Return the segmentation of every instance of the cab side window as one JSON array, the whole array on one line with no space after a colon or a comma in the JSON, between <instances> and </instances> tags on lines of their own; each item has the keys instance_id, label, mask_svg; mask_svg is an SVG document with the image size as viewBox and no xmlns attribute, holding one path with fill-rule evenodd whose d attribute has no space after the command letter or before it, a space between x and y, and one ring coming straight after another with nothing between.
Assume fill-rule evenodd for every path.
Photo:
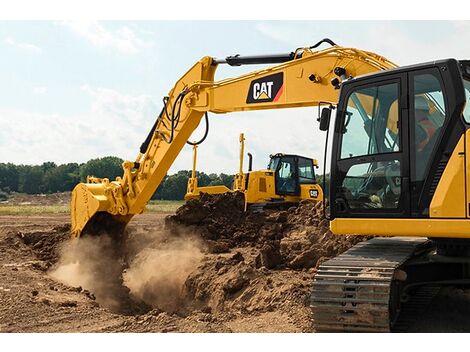
<instances>
[{"instance_id":1,"label":"cab side window","mask_svg":"<svg viewBox=\"0 0 470 352\"><path fill-rule=\"evenodd\" d=\"M396 152L400 150L398 115L398 106L399 88L398 83L387 84L364 88L354 91L349 97L343 125L343 135L341 149L341 159L384 153Z\"/></svg>"},{"instance_id":2,"label":"cab side window","mask_svg":"<svg viewBox=\"0 0 470 352\"><path fill-rule=\"evenodd\" d=\"M298 165L299 183L302 184L310 184L315 182L315 179L314 168L312 160L299 157L298 161Z\"/></svg>"},{"instance_id":3,"label":"cab side window","mask_svg":"<svg viewBox=\"0 0 470 352\"><path fill-rule=\"evenodd\" d=\"M415 161L413 171L412 179L415 181L423 181L425 173L431 159L431 155L438 141L445 119L445 108L443 91L439 80L436 75L430 73L414 74L413 81L413 86L414 90L411 104L413 105L412 114L412 120L413 128L411 129L414 134L414 142L411 146Z\"/></svg>"},{"instance_id":4,"label":"cab side window","mask_svg":"<svg viewBox=\"0 0 470 352\"><path fill-rule=\"evenodd\" d=\"M399 82L376 85L357 89L350 94L342 126L342 141L340 153L340 158L346 162L350 159L353 163L347 170L337 197L343 199L348 205L350 209L398 209L402 191L401 157L399 109Z\"/></svg>"}]
</instances>

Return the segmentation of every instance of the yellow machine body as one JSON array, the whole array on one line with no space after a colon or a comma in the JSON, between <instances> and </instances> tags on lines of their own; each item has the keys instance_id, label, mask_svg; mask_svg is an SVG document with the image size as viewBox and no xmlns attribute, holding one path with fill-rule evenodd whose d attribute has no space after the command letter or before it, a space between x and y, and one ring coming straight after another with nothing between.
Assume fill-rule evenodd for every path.
<instances>
[{"instance_id":1,"label":"yellow machine body","mask_svg":"<svg viewBox=\"0 0 470 352\"><path fill-rule=\"evenodd\" d=\"M245 201L247 205L256 204L297 203L303 200L322 201L323 199L323 192L320 186L316 183L308 184L300 184L300 191L298 195L280 195L276 193L275 180L275 173L271 170L259 170L255 171L249 172L248 180L248 184L245 191Z\"/></svg>"},{"instance_id":2,"label":"yellow machine body","mask_svg":"<svg viewBox=\"0 0 470 352\"><path fill-rule=\"evenodd\" d=\"M298 203L303 200L323 201L323 192L321 186L317 184L304 184L300 185L300 195L277 195L275 188L275 178L273 170L259 170L252 171L244 175L244 179L248 178L247 185L244 190L246 208L253 204ZM195 187L185 195L185 200L187 200L199 198L202 193L215 194L220 194L237 191L234 189L230 189L224 185L197 187L197 178Z\"/></svg>"},{"instance_id":3,"label":"yellow machine body","mask_svg":"<svg viewBox=\"0 0 470 352\"><path fill-rule=\"evenodd\" d=\"M216 114L240 111L316 106L323 103L335 104L338 99L338 91L330 82L337 77L333 69L339 65L346 68L353 77L397 67L384 57L373 53L353 48L345 48L335 45L330 48L322 50L315 50L308 48L301 48L290 54L285 62L237 77L214 82L214 75L219 62L211 57L204 57L186 72L169 92L163 108L134 162L128 161L123 162L123 176L111 181L107 179L95 180L77 185L73 191L71 208L72 236L77 238L85 230L111 224L122 227L135 215L143 212L149 200L161 182L177 156L206 113L211 112ZM239 177L238 186L242 188L242 177Z\"/></svg>"},{"instance_id":4,"label":"yellow machine body","mask_svg":"<svg viewBox=\"0 0 470 352\"><path fill-rule=\"evenodd\" d=\"M229 192L242 192L245 197L245 209L247 209L252 205L276 205L283 206L298 203L303 200L323 201L323 192L320 186L315 182L307 182L299 183L298 187L293 194L279 194L276 190L276 174L275 170L267 170L250 171L247 173L243 173L245 140L243 132L240 136L240 154L239 171L234 177L232 190L223 185L208 186L198 187L196 174L197 154L197 145L193 145L193 163L192 174L188 181L187 192L185 196L185 200L195 199L200 197L202 193L215 194L221 194ZM318 167L318 160L301 157L294 154L294 157L311 162L310 168L312 179L314 179L314 168ZM278 158L283 156L283 154L277 154L271 157Z\"/></svg>"}]
</instances>

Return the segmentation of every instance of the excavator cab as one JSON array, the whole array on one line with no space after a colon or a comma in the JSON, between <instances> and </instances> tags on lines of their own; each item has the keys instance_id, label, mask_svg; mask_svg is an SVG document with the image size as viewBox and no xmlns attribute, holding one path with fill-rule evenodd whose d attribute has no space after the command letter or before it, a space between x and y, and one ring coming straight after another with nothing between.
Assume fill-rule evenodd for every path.
<instances>
[{"instance_id":1,"label":"excavator cab","mask_svg":"<svg viewBox=\"0 0 470 352\"><path fill-rule=\"evenodd\" d=\"M470 189L468 185L470 156L469 98L470 94L470 62L447 59L395 69L347 79L342 82L333 131L330 183L330 228L334 234L374 235L373 239L359 244L342 254L321 264L314 279L312 302L316 331L387 331L404 329L422 308L430 304L438 288L445 285L470 287Z\"/></svg>"},{"instance_id":2,"label":"excavator cab","mask_svg":"<svg viewBox=\"0 0 470 352\"><path fill-rule=\"evenodd\" d=\"M288 155L279 153L270 156L270 161L268 167L269 170L274 171L275 185L275 191L277 195L284 196L300 196L302 184L316 184L314 168L318 167L316 160L298 155Z\"/></svg>"},{"instance_id":3,"label":"excavator cab","mask_svg":"<svg viewBox=\"0 0 470 352\"><path fill-rule=\"evenodd\" d=\"M384 236L390 228L378 224L386 219L390 223L395 223L394 219L400 219L400 233L409 236L448 236L445 232L437 231L433 233L426 228L413 225L415 220L424 218L457 219L467 219L467 211L465 183L465 143L464 139L468 126L462 115L466 100L464 85L466 74L463 63L449 59L376 73L345 81L342 85L334 128L330 183L332 229L340 233L363 233L364 229L358 228L352 218L367 218L371 229L377 234L377 228Z\"/></svg>"}]
</instances>

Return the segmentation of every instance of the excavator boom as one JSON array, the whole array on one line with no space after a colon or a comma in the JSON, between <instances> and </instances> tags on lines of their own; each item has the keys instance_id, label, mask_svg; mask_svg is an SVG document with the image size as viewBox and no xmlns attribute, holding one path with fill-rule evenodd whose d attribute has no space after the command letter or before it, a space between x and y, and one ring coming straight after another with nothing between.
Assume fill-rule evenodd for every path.
<instances>
[{"instance_id":1,"label":"excavator boom","mask_svg":"<svg viewBox=\"0 0 470 352\"><path fill-rule=\"evenodd\" d=\"M91 178L90 182L78 184L73 191L71 208L72 226L72 237L79 237L82 231L96 233L110 228L123 229L133 215L141 213L185 144L204 116L208 124L207 113L223 113L239 111L316 106L322 103L337 104L340 82L349 78L395 67L397 66L380 55L352 48L344 48L336 45L324 50L312 50L324 41L313 47L298 49L290 54L261 57L229 57L224 60L216 60L210 57L204 57L190 68L177 82L164 101L164 106L134 162L128 161L123 162L123 176L113 180ZM217 81L213 81L217 66L224 63L232 65L270 63L277 63L277 65L243 75L239 77Z\"/></svg>"}]
</instances>

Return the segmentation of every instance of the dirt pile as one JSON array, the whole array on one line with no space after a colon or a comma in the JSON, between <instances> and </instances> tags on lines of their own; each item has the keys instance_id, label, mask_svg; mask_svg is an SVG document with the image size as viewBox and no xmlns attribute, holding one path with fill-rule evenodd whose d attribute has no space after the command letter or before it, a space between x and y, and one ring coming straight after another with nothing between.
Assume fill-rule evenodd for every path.
<instances>
[{"instance_id":1,"label":"dirt pile","mask_svg":"<svg viewBox=\"0 0 470 352\"><path fill-rule=\"evenodd\" d=\"M192 302L190 309L218 315L223 314L226 320L238 315L267 312L289 309L296 311L305 309L309 311L307 303L312 283L312 273L308 271L297 272L290 270L270 270L264 267L257 268L255 264L255 257L248 248L243 248L233 254L225 254L206 257L198 268L190 274L184 285L184 292L188 302ZM304 323L308 324L310 319L306 319Z\"/></svg>"},{"instance_id":2,"label":"dirt pile","mask_svg":"<svg viewBox=\"0 0 470 352\"><path fill-rule=\"evenodd\" d=\"M349 248L363 239L356 236L334 236L329 230L328 220L324 219L322 204L309 201L303 201L296 207L292 207L287 210L266 210L261 213L243 212L243 195L239 193L215 195L204 194L200 199L191 200L177 210L176 214L167 218L167 226L171 229L175 224L189 227L205 239L210 253L223 253L240 246L248 246L257 248L258 254L255 260L255 267L265 267L270 269L287 267L293 269L314 268L320 258L331 257L335 256Z\"/></svg>"},{"instance_id":3,"label":"dirt pile","mask_svg":"<svg viewBox=\"0 0 470 352\"><path fill-rule=\"evenodd\" d=\"M298 207L290 209L287 213L287 219L288 229L283 235L280 241L280 253L287 267L294 269L309 268L317 266L318 260L334 257L350 248L359 242L363 241L365 237L345 235L339 236L333 235L329 229L329 222L324 217L323 207L321 203L315 203L308 201L303 201Z\"/></svg>"},{"instance_id":4,"label":"dirt pile","mask_svg":"<svg viewBox=\"0 0 470 352\"><path fill-rule=\"evenodd\" d=\"M328 220L324 219L322 204L306 201L286 210L266 210L262 213L243 212L243 195L235 194L210 195L205 194L198 200L193 200L179 208L174 216L167 217L166 224L169 229L190 227L192 232L200 235L207 247L207 253L199 266L191 272L184 284L184 294L192 309L215 314L224 314L228 320L235 314L247 314L276 311L291 310L298 312L301 321L296 323L307 332L310 312L308 302L317 265L321 260L338 255L363 239L356 236L334 236L329 230Z\"/></svg>"}]
</instances>

